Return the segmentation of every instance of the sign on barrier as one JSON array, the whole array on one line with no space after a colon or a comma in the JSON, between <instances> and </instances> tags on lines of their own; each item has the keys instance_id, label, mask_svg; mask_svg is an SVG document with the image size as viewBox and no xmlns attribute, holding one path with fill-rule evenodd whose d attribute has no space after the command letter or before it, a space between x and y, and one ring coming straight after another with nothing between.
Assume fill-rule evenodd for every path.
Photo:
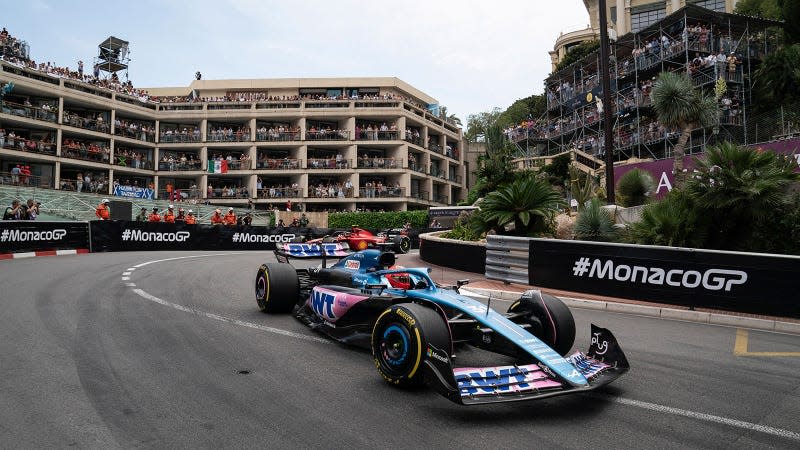
<instances>
[{"instance_id":1,"label":"sign on barrier","mask_svg":"<svg viewBox=\"0 0 800 450\"><path fill-rule=\"evenodd\" d=\"M800 270L800 257L692 249L540 239L531 239L529 272L533 284L542 287L631 299L656 301L670 304L800 318L800 302L796 288L796 278Z\"/></svg>"},{"instance_id":2,"label":"sign on barrier","mask_svg":"<svg viewBox=\"0 0 800 450\"><path fill-rule=\"evenodd\" d=\"M0 253L41 251L42 250L77 249L84 249L89 248L89 236L87 222L54 222L32 221L0 221Z\"/></svg>"}]
</instances>

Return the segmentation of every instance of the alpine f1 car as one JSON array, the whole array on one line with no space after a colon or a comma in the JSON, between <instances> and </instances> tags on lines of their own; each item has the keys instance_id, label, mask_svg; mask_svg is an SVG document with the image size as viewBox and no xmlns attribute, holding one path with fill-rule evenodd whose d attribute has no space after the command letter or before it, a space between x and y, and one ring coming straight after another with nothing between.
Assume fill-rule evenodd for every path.
<instances>
[{"instance_id":1,"label":"alpine f1 car","mask_svg":"<svg viewBox=\"0 0 800 450\"><path fill-rule=\"evenodd\" d=\"M335 232L329 236L306 241L313 244L335 242L346 242L350 248L357 251L369 248L376 248L394 251L398 253L407 253L411 248L411 241L406 232L394 230L385 231L374 234L368 230L354 226L349 231L339 231Z\"/></svg>"},{"instance_id":2,"label":"alpine f1 car","mask_svg":"<svg viewBox=\"0 0 800 450\"><path fill-rule=\"evenodd\" d=\"M275 252L279 262L262 264L258 269L255 282L256 302L265 313L291 313L303 323L339 342L371 349L373 359L379 373L388 383L403 387L427 384L452 401L463 405L527 400L588 391L610 383L629 370L627 359L610 331L591 324L591 343L587 353L577 351L566 357L574 342L575 324L570 311L559 299L536 290L527 291L503 313L458 292L468 279L449 287L439 286L429 277L429 269L397 267L393 253L371 249L350 253L342 243L308 244L292 243ZM481 367L459 365L459 355L468 351L468 345L479 349L500 362ZM292 267L289 257L322 257L324 263L318 268L303 269ZM328 257L341 258L329 268L325 262Z\"/></svg>"}]
</instances>

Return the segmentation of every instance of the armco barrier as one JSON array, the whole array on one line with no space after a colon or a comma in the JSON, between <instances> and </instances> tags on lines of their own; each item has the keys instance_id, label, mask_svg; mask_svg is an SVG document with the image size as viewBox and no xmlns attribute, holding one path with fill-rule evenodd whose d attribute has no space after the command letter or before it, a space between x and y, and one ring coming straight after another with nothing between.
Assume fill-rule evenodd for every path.
<instances>
[{"instance_id":1,"label":"armco barrier","mask_svg":"<svg viewBox=\"0 0 800 450\"><path fill-rule=\"evenodd\" d=\"M543 239L530 239L530 284L543 287L615 297L658 302L700 308L710 308L749 313L800 318L800 295L797 288L797 278L800 273L800 257L680 248Z\"/></svg>"},{"instance_id":2,"label":"armco barrier","mask_svg":"<svg viewBox=\"0 0 800 450\"><path fill-rule=\"evenodd\" d=\"M531 284L528 268L529 262L530 239L522 237L501 236L495 235L487 235L486 250L485 273L486 278L522 284Z\"/></svg>"},{"instance_id":3,"label":"armco barrier","mask_svg":"<svg viewBox=\"0 0 800 450\"><path fill-rule=\"evenodd\" d=\"M54 222L32 221L0 221L0 253L44 251L42 250L89 249L89 230L86 222Z\"/></svg>"},{"instance_id":4,"label":"armco barrier","mask_svg":"<svg viewBox=\"0 0 800 450\"><path fill-rule=\"evenodd\" d=\"M438 233L420 233L420 258L424 261L437 265L448 267L463 271L477 273L484 273L485 269L486 253L486 248L481 243L457 241L439 238Z\"/></svg>"}]
</instances>

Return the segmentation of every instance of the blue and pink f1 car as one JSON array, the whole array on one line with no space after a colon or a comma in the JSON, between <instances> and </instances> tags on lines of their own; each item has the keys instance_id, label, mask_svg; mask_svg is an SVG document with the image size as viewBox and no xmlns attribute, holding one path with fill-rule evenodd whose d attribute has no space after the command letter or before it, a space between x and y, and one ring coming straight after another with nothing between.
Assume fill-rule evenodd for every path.
<instances>
[{"instance_id":1,"label":"blue and pink f1 car","mask_svg":"<svg viewBox=\"0 0 800 450\"><path fill-rule=\"evenodd\" d=\"M575 324L570 310L557 298L534 290L526 291L504 314L458 292L466 279L450 287L439 286L429 277L429 269L397 267L394 253L367 250L351 253L343 243L326 243L315 246L304 244L286 244L276 252L279 263L262 264L258 270L255 283L256 299L260 309L268 313L292 313L305 324L337 341L370 349L378 372L389 383L400 386L413 386L425 383L457 404L475 404L536 399L591 390L612 382L630 368L611 331L591 325L591 343L587 353L577 351L568 355L574 342ZM287 262L290 257L324 258L321 268L297 269ZM482 362L462 365L462 354ZM341 259L328 268L324 260L329 257ZM493 362L484 364L487 355Z\"/></svg>"}]
</instances>

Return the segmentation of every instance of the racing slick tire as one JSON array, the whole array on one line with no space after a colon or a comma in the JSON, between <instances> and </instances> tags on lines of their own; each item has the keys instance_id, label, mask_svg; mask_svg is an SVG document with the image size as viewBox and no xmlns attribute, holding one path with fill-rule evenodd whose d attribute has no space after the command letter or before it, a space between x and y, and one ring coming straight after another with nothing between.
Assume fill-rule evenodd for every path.
<instances>
[{"instance_id":1,"label":"racing slick tire","mask_svg":"<svg viewBox=\"0 0 800 450\"><path fill-rule=\"evenodd\" d=\"M409 303L395 304L385 310L377 319L372 332L371 343L373 359L379 373L388 383L403 387L419 386L423 381L423 363L430 345L449 352L451 348L449 331L444 320L435 310L419 304Z\"/></svg>"},{"instance_id":2,"label":"racing slick tire","mask_svg":"<svg viewBox=\"0 0 800 450\"><path fill-rule=\"evenodd\" d=\"M394 247L397 253L404 254L408 253L411 248L411 242L408 236L398 235L393 238Z\"/></svg>"},{"instance_id":3,"label":"racing slick tire","mask_svg":"<svg viewBox=\"0 0 800 450\"><path fill-rule=\"evenodd\" d=\"M294 307L298 302L300 287L299 279L294 267L288 264L272 263L267 263L260 266L257 272L255 287L256 300L260 310L266 313L290 313Z\"/></svg>"},{"instance_id":4,"label":"racing slick tire","mask_svg":"<svg viewBox=\"0 0 800 450\"><path fill-rule=\"evenodd\" d=\"M574 343L575 335L575 322L570 310L560 299L537 290L528 290L522 294L519 300L509 306L508 313L515 313L524 312L529 313L514 322L530 324L529 332L537 337L547 344L562 356L566 355L571 349Z\"/></svg>"}]
</instances>

